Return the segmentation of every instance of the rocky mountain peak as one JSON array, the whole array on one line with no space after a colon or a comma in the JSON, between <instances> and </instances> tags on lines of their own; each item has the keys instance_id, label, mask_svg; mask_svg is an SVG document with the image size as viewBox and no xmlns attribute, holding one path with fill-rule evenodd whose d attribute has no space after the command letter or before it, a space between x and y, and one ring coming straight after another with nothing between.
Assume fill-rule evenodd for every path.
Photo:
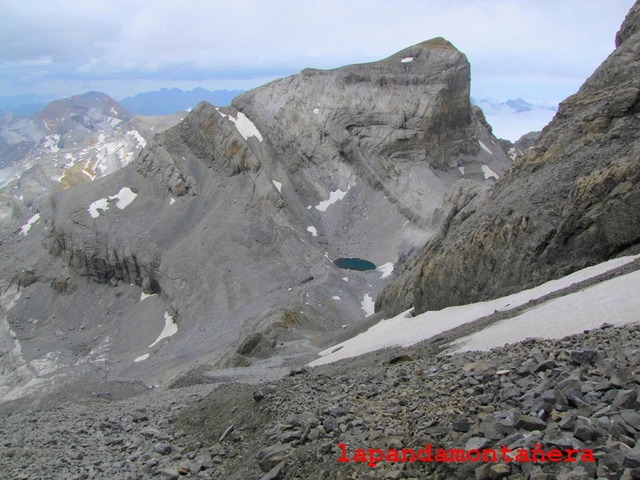
<instances>
[{"instance_id":1,"label":"rocky mountain peak","mask_svg":"<svg viewBox=\"0 0 640 480\"><path fill-rule=\"evenodd\" d=\"M437 236L422 252L409 289L404 282L388 291L380 300L380 305L407 305L395 300L410 291L418 311L432 310L486 299L524 289L613 257L640 251L640 167L637 160L640 142L640 60L637 54L640 43L640 34L634 29L640 14L637 3L623 24L617 48L574 95L562 102L552 122L544 128L534 147L526 152L497 184L483 196L470 197L467 204L455 204Z\"/></svg>"},{"instance_id":2,"label":"rocky mountain peak","mask_svg":"<svg viewBox=\"0 0 640 480\"><path fill-rule=\"evenodd\" d=\"M99 92L88 92L83 94L51 102L42 110L36 114L35 118L43 122L50 133L60 133L59 129L68 130L71 123L75 122L90 130L93 123L106 120L110 118L122 122L129 122L133 116L122 106L106 94Z\"/></svg>"},{"instance_id":3,"label":"rocky mountain peak","mask_svg":"<svg viewBox=\"0 0 640 480\"><path fill-rule=\"evenodd\" d=\"M640 30L640 2L636 2L632 7L622 24L620 30L616 33L615 42L616 48L620 46L625 41Z\"/></svg>"},{"instance_id":4,"label":"rocky mountain peak","mask_svg":"<svg viewBox=\"0 0 640 480\"><path fill-rule=\"evenodd\" d=\"M433 50L434 49L438 49L453 50L460 53L454 46L452 43L442 37L435 37L435 38L424 41L416 45L418 46Z\"/></svg>"}]
</instances>

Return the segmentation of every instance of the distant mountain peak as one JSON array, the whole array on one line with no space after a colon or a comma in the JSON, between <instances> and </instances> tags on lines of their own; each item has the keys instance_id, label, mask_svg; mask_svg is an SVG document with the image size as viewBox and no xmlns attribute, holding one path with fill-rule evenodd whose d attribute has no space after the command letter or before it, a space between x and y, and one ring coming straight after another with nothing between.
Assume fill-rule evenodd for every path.
<instances>
[{"instance_id":1,"label":"distant mountain peak","mask_svg":"<svg viewBox=\"0 0 640 480\"><path fill-rule=\"evenodd\" d=\"M210 91L201 87L197 87L188 91L184 91L178 88L169 89L165 88L155 91L142 93L124 98L121 102L122 105L134 114L157 116L160 115L168 115L180 111L188 111L202 101L206 101L217 106L225 106L229 105L234 97L242 93L244 90L220 90Z\"/></svg>"}]
</instances>

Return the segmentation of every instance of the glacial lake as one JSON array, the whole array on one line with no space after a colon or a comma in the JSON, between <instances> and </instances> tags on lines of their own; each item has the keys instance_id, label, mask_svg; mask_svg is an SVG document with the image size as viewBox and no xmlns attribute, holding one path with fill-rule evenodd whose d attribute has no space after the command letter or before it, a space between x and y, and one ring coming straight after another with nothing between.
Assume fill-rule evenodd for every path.
<instances>
[{"instance_id":1,"label":"glacial lake","mask_svg":"<svg viewBox=\"0 0 640 480\"><path fill-rule=\"evenodd\" d=\"M357 258L339 258L334 261L334 264L340 268L345 269L363 271L370 270L374 270L377 268L375 264L369 261L363 259Z\"/></svg>"}]
</instances>

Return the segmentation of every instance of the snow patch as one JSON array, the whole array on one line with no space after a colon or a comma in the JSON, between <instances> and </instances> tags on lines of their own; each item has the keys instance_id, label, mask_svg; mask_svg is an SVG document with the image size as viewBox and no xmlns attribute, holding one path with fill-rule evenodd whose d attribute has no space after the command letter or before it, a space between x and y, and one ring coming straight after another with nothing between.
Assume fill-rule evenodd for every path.
<instances>
[{"instance_id":1,"label":"snow patch","mask_svg":"<svg viewBox=\"0 0 640 480\"><path fill-rule=\"evenodd\" d=\"M173 336L178 330L177 326L174 322L173 317L166 311L164 315L165 321L165 325L163 330L156 340L147 348L151 348L157 344L162 340L169 337Z\"/></svg>"},{"instance_id":2,"label":"snow patch","mask_svg":"<svg viewBox=\"0 0 640 480\"><path fill-rule=\"evenodd\" d=\"M131 130L126 133L126 135L131 136L135 139L136 139L140 147L143 148L145 147L147 142L146 141L140 134L137 130Z\"/></svg>"},{"instance_id":3,"label":"snow patch","mask_svg":"<svg viewBox=\"0 0 640 480\"><path fill-rule=\"evenodd\" d=\"M496 180L500 178L499 177L494 171L492 171L490 167L486 165L482 165L481 169L482 169L485 179L486 180L492 177L496 179Z\"/></svg>"},{"instance_id":4,"label":"snow patch","mask_svg":"<svg viewBox=\"0 0 640 480\"><path fill-rule=\"evenodd\" d=\"M318 235L317 230L314 226L309 226L308 228L307 226L307 231L311 233L314 237Z\"/></svg>"},{"instance_id":5,"label":"snow patch","mask_svg":"<svg viewBox=\"0 0 640 480\"><path fill-rule=\"evenodd\" d=\"M462 175L465 175L465 167L458 167L458 168Z\"/></svg>"},{"instance_id":6,"label":"snow patch","mask_svg":"<svg viewBox=\"0 0 640 480\"><path fill-rule=\"evenodd\" d=\"M408 63L412 62L414 58L411 56L407 57L404 57L401 61L401 63Z\"/></svg>"},{"instance_id":7,"label":"snow patch","mask_svg":"<svg viewBox=\"0 0 640 480\"><path fill-rule=\"evenodd\" d=\"M332 299L337 300L341 300L341 297L337 296L332 296Z\"/></svg>"},{"instance_id":8,"label":"snow patch","mask_svg":"<svg viewBox=\"0 0 640 480\"><path fill-rule=\"evenodd\" d=\"M381 279L383 279L389 277L392 273L394 268L394 264L391 262L389 262L382 265L376 269L378 271L382 273Z\"/></svg>"},{"instance_id":9,"label":"snow patch","mask_svg":"<svg viewBox=\"0 0 640 480\"><path fill-rule=\"evenodd\" d=\"M361 303L361 307L364 311L367 318L375 313L375 303L371 296L369 294L365 294Z\"/></svg>"},{"instance_id":10,"label":"snow patch","mask_svg":"<svg viewBox=\"0 0 640 480\"><path fill-rule=\"evenodd\" d=\"M493 153L482 141L478 140L478 142L481 148L490 154L493 155Z\"/></svg>"},{"instance_id":11,"label":"snow patch","mask_svg":"<svg viewBox=\"0 0 640 480\"><path fill-rule=\"evenodd\" d=\"M171 204L175 203L175 198L171 197L169 199L169 205L173 205Z\"/></svg>"},{"instance_id":12,"label":"snow patch","mask_svg":"<svg viewBox=\"0 0 640 480\"><path fill-rule=\"evenodd\" d=\"M156 294L147 294L143 292L141 292L140 302L146 299L147 298L154 296Z\"/></svg>"},{"instance_id":13,"label":"snow patch","mask_svg":"<svg viewBox=\"0 0 640 480\"><path fill-rule=\"evenodd\" d=\"M90 204L88 208L88 211L92 218L97 218L100 214L100 210L105 211L108 207L108 199L104 198L95 201Z\"/></svg>"},{"instance_id":14,"label":"snow patch","mask_svg":"<svg viewBox=\"0 0 640 480\"><path fill-rule=\"evenodd\" d=\"M230 120L234 125L245 141L250 137L254 137L258 139L258 141L262 142L263 138L261 134L253 122L242 112L238 112L237 119L230 115L225 114L216 109L221 116Z\"/></svg>"},{"instance_id":15,"label":"snow patch","mask_svg":"<svg viewBox=\"0 0 640 480\"><path fill-rule=\"evenodd\" d=\"M314 108L313 113L317 115L318 114L320 110L318 108Z\"/></svg>"},{"instance_id":16,"label":"snow patch","mask_svg":"<svg viewBox=\"0 0 640 480\"><path fill-rule=\"evenodd\" d=\"M142 355L138 357L134 360L135 363L143 361L149 358L150 354L148 353L143 355Z\"/></svg>"},{"instance_id":17,"label":"snow patch","mask_svg":"<svg viewBox=\"0 0 640 480\"><path fill-rule=\"evenodd\" d=\"M272 181L274 185L278 191L280 193L281 193L282 185L283 184L274 180L272 180Z\"/></svg>"},{"instance_id":18,"label":"snow patch","mask_svg":"<svg viewBox=\"0 0 640 480\"><path fill-rule=\"evenodd\" d=\"M58 143L60 139L60 134L53 134L44 137L44 142L42 148L50 153L55 153L59 151Z\"/></svg>"},{"instance_id":19,"label":"snow patch","mask_svg":"<svg viewBox=\"0 0 640 480\"><path fill-rule=\"evenodd\" d=\"M93 218L97 218L100 214L100 210L105 211L109 208L109 202L116 200L116 207L122 210L134 201L137 196L129 187L124 187L115 195L92 202L88 208L88 211Z\"/></svg>"},{"instance_id":20,"label":"snow patch","mask_svg":"<svg viewBox=\"0 0 640 480\"><path fill-rule=\"evenodd\" d=\"M123 187L117 194L108 198L111 200L117 200L116 206L121 210L125 208L134 201L137 196L131 189L127 187Z\"/></svg>"},{"instance_id":21,"label":"snow patch","mask_svg":"<svg viewBox=\"0 0 640 480\"><path fill-rule=\"evenodd\" d=\"M30 230L32 225L39 221L40 219L40 215L41 214L37 213L31 217L27 222L26 224L22 226L19 233L26 236Z\"/></svg>"},{"instance_id":22,"label":"snow patch","mask_svg":"<svg viewBox=\"0 0 640 480\"><path fill-rule=\"evenodd\" d=\"M615 326L639 321L637 313L640 309L640 296L636 293L640 282L640 271L635 271L597 284L575 293L546 302L519 315L495 324L483 330L454 342L455 349L451 353L475 350L485 351L508 344L522 341L529 337L560 338L587 330L597 328L605 321Z\"/></svg>"},{"instance_id":23,"label":"snow patch","mask_svg":"<svg viewBox=\"0 0 640 480\"><path fill-rule=\"evenodd\" d=\"M329 199L321 202L315 208L320 211L325 212L327 208L340 200L342 200L351 187L352 186L348 186L347 191L343 191L339 189L335 191L330 193Z\"/></svg>"},{"instance_id":24,"label":"snow patch","mask_svg":"<svg viewBox=\"0 0 640 480\"><path fill-rule=\"evenodd\" d=\"M567 276L515 294L489 301L447 308L437 311L429 311L413 317L410 309L390 319L383 320L365 332L342 343L333 346L319 353L321 357L308 365L315 366L357 356L384 348L399 346L407 347L459 326L499 311L511 310L543 296L604 273L637 259L640 255L614 259L573 273ZM640 298L637 294L637 286L640 282L640 274L636 272L603 282L576 293L550 301L523 313L517 317L495 324L491 336L480 332L465 339L469 344L478 347L493 336L496 342L493 346L501 345L506 341L513 340L519 334L518 330L526 324L530 330L524 336L541 336L546 333L548 324L549 335L566 335L599 325L606 321L610 323L634 321L639 319L628 312L637 312L640 308ZM567 325L567 329L561 333L550 326L553 322ZM629 304L628 309L622 304Z\"/></svg>"}]
</instances>

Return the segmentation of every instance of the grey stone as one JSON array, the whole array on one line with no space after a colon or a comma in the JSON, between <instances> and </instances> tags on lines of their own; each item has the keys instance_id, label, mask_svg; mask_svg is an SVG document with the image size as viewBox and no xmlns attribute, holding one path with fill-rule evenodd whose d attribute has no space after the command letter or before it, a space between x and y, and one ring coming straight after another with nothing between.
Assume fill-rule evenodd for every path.
<instances>
[{"instance_id":1,"label":"grey stone","mask_svg":"<svg viewBox=\"0 0 640 480\"><path fill-rule=\"evenodd\" d=\"M573 431L575 436L579 439L586 442L593 440L598 436L598 433L595 426L592 421L588 418L584 417L578 417L575 422Z\"/></svg>"},{"instance_id":2,"label":"grey stone","mask_svg":"<svg viewBox=\"0 0 640 480\"><path fill-rule=\"evenodd\" d=\"M281 476L282 471L284 466L284 462L280 462L270 470L260 477L260 480L278 480Z\"/></svg>"},{"instance_id":3,"label":"grey stone","mask_svg":"<svg viewBox=\"0 0 640 480\"><path fill-rule=\"evenodd\" d=\"M612 408L621 409L633 409L636 405L637 394L637 390L621 390L613 401L612 404Z\"/></svg>"},{"instance_id":4,"label":"grey stone","mask_svg":"<svg viewBox=\"0 0 640 480\"><path fill-rule=\"evenodd\" d=\"M514 419L514 427L520 429L524 429L529 431L538 430L544 430L547 425L545 421L539 418L528 415L517 413Z\"/></svg>"},{"instance_id":5,"label":"grey stone","mask_svg":"<svg viewBox=\"0 0 640 480\"><path fill-rule=\"evenodd\" d=\"M159 442L161 443L156 443L154 446L154 451L163 455L169 455L172 451L172 446L170 443L164 442Z\"/></svg>"},{"instance_id":6,"label":"grey stone","mask_svg":"<svg viewBox=\"0 0 640 480\"><path fill-rule=\"evenodd\" d=\"M268 472L276 467L280 463L289 456L292 448L288 445L272 445L274 446L267 447L259 451L256 456L258 464L263 472Z\"/></svg>"},{"instance_id":7,"label":"grey stone","mask_svg":"<svg viewBox=\"0 0 640 480\"><path fill-rule=\"evenodd\" d=\"M472 437L466 442L465 447L465 451L474 450L481 450L490 446L492 442L491 440L486 438L480 437Z\"/></svg>"},{"instance_id":8,"label":"grey stone","mask_svg":"<svg viewBox=\"0 0 640 480\"><path fill-rule=\"evenodd\" d=\"M492 465L489 469L489 478L493 480L497 480L502 479L508 477L511 473L511 465L506 463L498 463L500 464Z\"/></svg>"}]
</instances>

